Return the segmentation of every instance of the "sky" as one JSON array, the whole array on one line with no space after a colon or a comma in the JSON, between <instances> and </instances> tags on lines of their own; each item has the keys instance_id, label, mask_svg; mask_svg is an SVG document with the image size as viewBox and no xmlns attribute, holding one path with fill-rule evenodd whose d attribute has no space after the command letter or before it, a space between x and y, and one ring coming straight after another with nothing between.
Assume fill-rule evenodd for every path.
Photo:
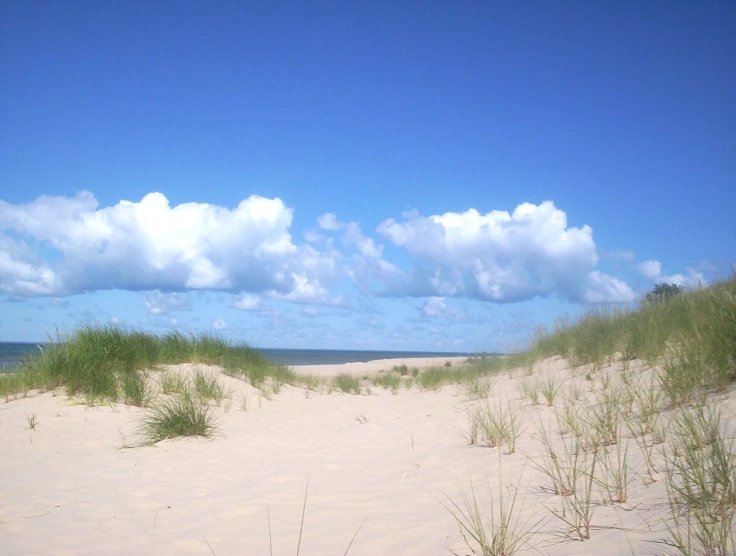
<instances>
[{"instance_id":1,"label":"sky","mask_svg":"<svg viewBox=\"0 0 736 556\"><path fill-rule=\"evenodd\" d=\"M262 348L367 349L421 351L508 351L524 347L537 328L593 310L635 304L659 282L695 288L729 276L736 265L736 2L571 2L418 1L322 2L76 1L0 0L0 341L38 341L89 323L150 331L209 332Z\"/></svg>"}]
</instances>

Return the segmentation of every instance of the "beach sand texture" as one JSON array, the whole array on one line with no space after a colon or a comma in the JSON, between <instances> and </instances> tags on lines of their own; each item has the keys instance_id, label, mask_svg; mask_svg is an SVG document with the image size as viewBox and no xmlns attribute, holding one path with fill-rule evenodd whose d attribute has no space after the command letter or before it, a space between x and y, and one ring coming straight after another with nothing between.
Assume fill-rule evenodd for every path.
<instances>
[{"instance_id":1,"label":"beach sand texture","mask_svg":"<svg viewBox=\"0 0 736 556\"><path fill-rule=\"evenodd\" d=\"M483 513L490 519L492 496L498 513L500 492L508 503L517 494L513 516L520 530L534 526L537 531L520 554L581 555L666 554L668 506L661 454L655 445L652 458L657 470L649 473L643 452L622 424L620 446L626 446L629 471L628 499L625 504L610 502L603 487L594 483L591 539L584 541L549 510L562 508L563 497L550 492L551 480L537 467L545 462L539 427L543 424L559 451L571 434L561 435L555 413L564 411L563 394L589 399L618 384L619 367L595 371L595 380L587 380L585 369L569 370L564 360L552 359L536 365L533 380L550 377L562 386L553 406L535 405L521 393L522 371L492 376L489 405L510 404L522 418L515 453L505 443L498 448L469 444L470 414L487 402L470 399L467 387L451 384L438 390L400 389L396 393L370 385L370 394L356 395L309 391L302 387L286 386L268 399L246 382L223 375L218 378L232 394L217 407L219 433L212 439L192 438L163 441L153 446L124 447L135 444L137 421L148 410L116 404L91 407L67 398L64 392L36 394L0 403L0 552L9 555L269 555L269 522L274 555L296 554L307 483L306 506L299 552L306 555L349 554L353 556L470 554L446 505L462 504L462 493L469 495L471 478ZM321 376L347 371L361 375L396 365L427 366L428 361L391 361L297 368ZM733 394L720 394L726 435L734 435L736 407ZM634 361L630 370L643 385L652 371ZM181 365L167 368L186 374L198 369L219 374L215 367ZM34 414L38 422L30 431L28 419Z\"/></svg>"}]
</instances>

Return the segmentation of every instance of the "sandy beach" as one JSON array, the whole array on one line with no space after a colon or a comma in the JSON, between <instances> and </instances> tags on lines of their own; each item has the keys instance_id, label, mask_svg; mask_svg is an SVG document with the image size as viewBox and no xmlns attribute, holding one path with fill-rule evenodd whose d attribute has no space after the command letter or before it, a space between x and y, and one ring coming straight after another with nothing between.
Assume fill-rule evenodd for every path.
<instances>
[{"instance_id":1,"label":"sandy beach","mask_svg":"<svg viewBox=\"0 0 736 556\"><path fill-rule=\"evenodd\" d=\"M275 555L296 554L302 513L306 501L300 555L344 554L348 546L350 556L471 554L446 506L462 502L462 492L469 496L471 479L485 517L491 517L490 496L498 512L500 492L508 503L516 495L514 514L520 528L534 528L536 533L519 553L561 555L666 554L666 488L661 476L647 476L643 453L631 439L625 440L631 472L626 504L611 503L599 485L592 488L593 524L589 541L577 541L567 525L551 513L562 500L549 490L549 479L537 467L544 459L538 424L550 427L555 444L565 441L556 424L555 413L562 405L533 404L519 392L520 373L509 372L493 377L488 403L515 406L523 419L515 451L469 443L469 414L478 404L463 386L445 386L439 390L399 389L395 392L368 384L363 395L317 392L289 385L268 397L244 381L218 375L230 395L216 409L219 431L216 437L167 440L152 446L136 445L137 420L148 410L117 404L89 406L56 391L0 402L0 436L4 444L0 460L0 538L6 555L209 555L270 555L269 526ZM322 376L343 372L361 375L403 364L420 368L443 360L401 360L318 366L296 369ZM562 360L552 359L536 365L535 376L558 378L563 388L586 387L585 396L595 394L579 371L573 373ZM734 396L721 396L729 435L734 433ZM185 374L198 370L219 373L216 367L180 365L168 369ZM644 379L648 369L634 365L635 372ZM28 426L31 415L37 417L34 431Z\"/></svg>"}]
</instances>

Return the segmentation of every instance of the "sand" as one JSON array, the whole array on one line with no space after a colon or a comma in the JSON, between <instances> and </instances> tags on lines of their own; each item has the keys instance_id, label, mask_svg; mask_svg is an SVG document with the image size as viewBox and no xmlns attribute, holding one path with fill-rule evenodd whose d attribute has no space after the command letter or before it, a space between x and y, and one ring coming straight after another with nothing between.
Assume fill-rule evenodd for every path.
<instances>
[{"instance_id":1,"label":"sand","mask_svg":"<svg viewBox=\"0 0 736 556\"><path fill-rule=\"evenodd\" d=\"M651 483L641 470L643 457L635 443L628 443L632 467L629 504L603 504L604 495L596 489L592 539L582 542L569 539L569 528L543 506L555 507L559 499L545 490L548 481L534 466L542 460L536 422L554 425L553 409L521 398L516 379L503 374L495 379L491 401L507 401L521 408L525 423L515 451L468 444L468 409L474 405L458 386L447 386L439 390L400 389L397 394L372 385L370 394L317 393L289 385L268 400L244 382L222 375L220 380L235 393L217 409L220 433L213 439L177 439L135 448L137 421L147 410L117 404L89 407L60 393L35 394L0 404L0 552L9 555L144 555L269 555L269 520L274 555L296 554L307 482L308 486L300 555L343 554L348 547L350 556L470 554L446 505L468 493L471 478L481 505L490 518L489 492L498 504L499 488L507 500L517 492L515 512L522 527L538 523L538 532L520 554L660 554L668 548L657 542L666 537L666 503L664 479ZM422 366L420 361L391 360L378 363L309 367L308 372L323 375L346 371L361 374L397 365ZM549 360L536 370L574 381L562 360ZM734 415L734 398L724 399L729 415ZM37 428L29 431L28 416L37 415ZM171 368L187 374L197 368L186 365ZM199 367L215 374L217 368Z\"/></svg>"}]
</instances>

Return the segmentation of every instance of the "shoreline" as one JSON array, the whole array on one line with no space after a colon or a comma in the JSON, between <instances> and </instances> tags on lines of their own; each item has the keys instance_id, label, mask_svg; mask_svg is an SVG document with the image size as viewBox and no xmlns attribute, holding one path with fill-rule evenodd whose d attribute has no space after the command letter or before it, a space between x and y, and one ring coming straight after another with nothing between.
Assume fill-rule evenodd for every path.
<instances>
[{"instance_id":1,"label":"shoreline","mask_svg":"<svg viewBox=\"0 0 736 556\"><path fill-rule=\"evenodd\" d=\"M322 377L329 377L344 373L357 376L374 374L384 371L389 371L394 367L405 365L410 369L414 368L423 369L445 365L448 360L453 367L462 364L469 359L464 356L459 357L396 358L392 359L382 359L365 362L353 362L336 364L294 365L289 367L299 374L309 374Z\"/></svg>"}]
</instances>

